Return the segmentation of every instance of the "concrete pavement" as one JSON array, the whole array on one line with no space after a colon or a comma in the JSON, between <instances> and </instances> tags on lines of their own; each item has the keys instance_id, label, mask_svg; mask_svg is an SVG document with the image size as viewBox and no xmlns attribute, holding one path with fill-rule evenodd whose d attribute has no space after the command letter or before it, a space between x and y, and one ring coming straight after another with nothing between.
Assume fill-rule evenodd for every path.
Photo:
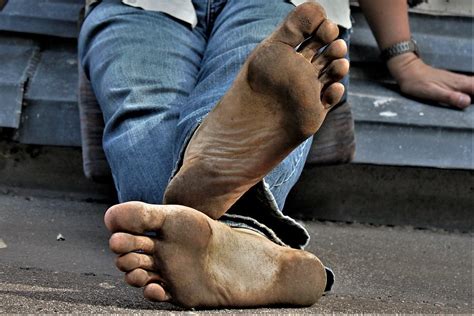
<instances>
[{"instance_id":1,"label":"concrete pavement","mask_svg":"<svg viewBox=\"0 0 474 316\"><path fill-rule=\"evenodd\" d=\"M101 218L108 205L63 197L47 198L48 194L35 191L13 191L0 188L0 313L135 313L183 311L171 305L151 303L144 300L139 289L130 288L123 283L122 276L113 266L113 256L107 249L107 234ZM247 310L229 310L201 311L208 313L331 313L335 312L348 313L372 312L381 313L472 313L472 235L429 230L417 230L407 227L393 227L323 222L306 222L312 237L308 250L316 254L336 272L336 283L332 292L314 306L300 309L286 308L267 308ZM65 240L57 241L57 234L62 234Z\"/></svg>"}]
</instances>

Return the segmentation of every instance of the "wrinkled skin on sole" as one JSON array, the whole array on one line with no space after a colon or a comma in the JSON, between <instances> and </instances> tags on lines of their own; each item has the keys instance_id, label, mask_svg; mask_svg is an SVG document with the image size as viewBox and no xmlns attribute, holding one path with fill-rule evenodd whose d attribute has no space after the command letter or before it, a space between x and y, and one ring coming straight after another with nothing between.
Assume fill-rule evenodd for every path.
<instances>
[{"instance_id":1,"label":"wrinkled skin on sole","mask_svg":"<svg viewBox=\"0 0 474 316\"><path fill-rule=\"evenodd\" d=\"M170 183L165 193L164 203L185 205L200 210L212 218L216 219L223 215L239 198L266 175L294 149L319 129L327 113L341 98L344 92L344 86L337 82L348 73L348 61L344 59L347 49L344 40L335 40L338 35L338 29L336 25L325 18L323 9L318 4L308 3L296 8L287 18L278 29L259 45L251 54L239 73L232 87L209 114L191 138L184 155L182 167ZM317 53L323 46L328 46L321 54Z\"/></svg>"}]
</instances>

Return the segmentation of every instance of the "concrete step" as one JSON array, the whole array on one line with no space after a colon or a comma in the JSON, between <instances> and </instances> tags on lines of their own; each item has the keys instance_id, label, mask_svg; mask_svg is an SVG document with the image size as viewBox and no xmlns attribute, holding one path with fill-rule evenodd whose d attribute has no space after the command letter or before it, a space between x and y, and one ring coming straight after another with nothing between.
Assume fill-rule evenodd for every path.
<instances>
[{"instance_id":1,"label":"concrete step","mask_svg":"<svg viewBox=\"0 0 474 316\"><path fill-rule=\"evenodd\" d=\"M473 106L463 112L428 104L403 97L379 60L376 44L360 11L354 7L353 14L355 19L351 50L352 67L349 99L354 112L357 144L355 163L394 166L407 166L472 170L474 166L472 148L474 113ZM0 126L15 128L12 132L13 139L26 144L73 146L81 146L77 102L77 60L75 40L49 36L38 28L39 36L34 36L20 31L0 33L0 62L4 55L6 61L0 64L0 95L4 101L5 112L0 113ZM424 53L423 57L427 62L436 66L466 73L472 73L472 17L442 17L412 14L411 27ZM58 8L68 8L71 17L77 15L77 2L62 0L54 4ZM60 22L54 14L42 21L45 26ZM24 0L16 4L25 10L22 14L29 15ZM7 14L15 2L9 1L2 14ZM51 5L48 1L40 1L42 6Z\"/></svg>"},{"instance_id":2,"label":"concrete step","mask_svg":"<svg viewBox=\"0 0 474 316\"><path fill-rule=\"evenodd\" d=\"M472 148L474 113L474 107L459 111L435 106L406 98L399 93L396 86L378 67L371 64L355 62L352 67L349 100L352 106L355 125L357 147L354 163L462 169L473 169ZM14 127L11 122L16 122L20 127L13 132L13 139L25 144L81 146L78 109L77 108L77 67L75 42L56 41L45 42L29 41L31 54L35 54L37 62L33 68L20 61L26 58L32 58L19 53L16 70L18 82L11 83L9 79L3 82L0 74L0 94L4 96L7 104L11 104L0 117L0 126ZM0 46L0 50L11 51L18 49L18 40L7 38L12 45ZM30 74L27 79L23 74L29 69ZM12 86L17 87L14 94L10 93Z\"/></svg>"},{"instance_id":3,"label":"concrete step","mask_svg":"<svg viewBox=\"0 0 474 316\"><path fill-rule=\"evenodd\" d=\"M27 0L2 0L0 3L0 31L11 31L38 34L55 36L69 38L73 38L77 37L79 30L78 22L84 2L75 0L37 0L33 1Z\"/></svg>"},{"instance_id":4,"label":"concrete step","mask_svg":"<svg viewBox=\"0 0 474 316\"><path fill-rule=\"evenodd\" d=\"M454 231L472 232L474 228L472 207L474 200L472 183L473 171L467 170L445 170L429 168L414 168L351 164L342 166L306 167L299 181L288 197L285 210L297 218L308 220L328 220L342 222L355 222L388 225L408 225L420 228L439 228ZM116 201L114 186L110 183L94 183L86 179L83 174L80 148L25 145L3 141L0 145L0 193L35 192L46 197L62 198L83 201L102 201L112 203Z\"/></svg>"},{"instance_id":5,"label":"concrete step","mask_svg":"<svg viewBox=\"0 0 474 316\"><path fill-rule=\"evenodd\" d=\"M434 227L443 229L470 232L474 231L474 214L471 209L474 204L473 185L472 179L474 174L472 170L448 170L429 168L382 166L362 164L351 164L342 166L308 167L304 169L302 176L289 195L285 208L289 213L299 218L307 220L328 220L367 223L387 225L407 225L419 228L427 228Z\"/></svg>"}]
</instances>

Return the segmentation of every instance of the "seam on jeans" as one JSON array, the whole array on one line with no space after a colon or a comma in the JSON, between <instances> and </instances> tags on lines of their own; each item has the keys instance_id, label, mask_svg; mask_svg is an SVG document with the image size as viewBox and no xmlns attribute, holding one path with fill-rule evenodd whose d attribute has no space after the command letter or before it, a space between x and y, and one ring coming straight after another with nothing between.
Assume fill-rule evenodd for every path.
<instances>
[{"instance_id":1,"label":"seam on jeans","mask_svg":"<svg viewBox=\"0 0 474 316\"><path fill-rule=\"evenodd\" d=\"M182 162L184 158L184 154L188 144L198 127L199 127L201 123L200 119L195 122L195 126L191 128L187 136L186 136L182 146L179 150L176 162L175 163L170 176L168 180L168 185L174 177L178 172L181 166Z\"/></svg>"},{"instance_id":2,"label":"seam on jeans","mask_svg":"<svg viewBox=\"0 0 474 316\"><path fill-rule=\"evenodd\" d=\"M270 205L268 205L273 212L270 212L270 216L274 216L280 220L287 221L287 224L300 228L306 237L306 242L302 245L300 245L300 248L303 249L308 245L311 237L306 229L294 219L289 216L285 215L280 209L273 194L270 189L268 183L263 178L262 182L263 186L263 197L256 196L257 198L264 203L266 202L270 202ZM266 200L262 201L262 198Z\"/></svg>"},{"instance_id":3,"label":"seam on jeans","mask_svg":"<svg viewBox=\"0 0 474 316\"><path fill-rule=\"evenodd\" d=\"M205 114L195 119L194 126L190 128L184 140L183 144L179 150L178 153L177 159L172 170L172 172L168 180L168 184L172 180L179 170L181 166L186 148L192 137L203 121L207 116L209 112L208 108L204 107L189 114L182 120L185 120L202 112L208 112Z\"/></svg>"},{"instance_id":4,"label":"seam on jeans","mask_svg":"<svg viewBox=\"0 0 474 316\"><path fill-rule=\"evenodd\" d=\"M282 181L278 183L271 186L271 188L275 188L280 186L284 184L289 181L296 171L296 167L295 166L299 164L302 158L304 151L302 150L298 157L296 162L293 165L293 169L291 173ZM305 142L302 143L302 145L304 145L312 138L308 138Z\"/></svg>"},{"instance_id":5,"label":"seam on jeans","mask_svg":"<svg viewBox=\"0 0 474 316\"><path fill-rule=\"evenodd\" d=\"M211 13L212 7L211 9L212 4L212 0L208 0L207 2L206 19L206 27L209 28L210 28L211 20Z\"/></svg>"},{"instance_id":6,"label":"seam on jeans","mask_svg":"<svg viewBox=\"0 0 474 316\"><path fill-rule=\"evenodd\" d=\"M262 179L263 189L265 197L270 203L270 208L271 208L278 214L282 214L281 210L280 210L277 202L271 190L269 185L265 179Z\"/></svg>"},{"instance_id":7,"label":"seam on jeans","mask_svg":"<svg viewBox=\"0 0 474 316\"><path fill-rule=\"evenodd\" d=\"M180 121L178 124L182 122L197 116L199 117L195 119L197 121L195 122L201 123L208 114L215 106L206 106L195 110L187 115L183 118L181 119L180 117ZM205 113L203 114L201 116L201 113Z\"/></svg>"}]
</instances>

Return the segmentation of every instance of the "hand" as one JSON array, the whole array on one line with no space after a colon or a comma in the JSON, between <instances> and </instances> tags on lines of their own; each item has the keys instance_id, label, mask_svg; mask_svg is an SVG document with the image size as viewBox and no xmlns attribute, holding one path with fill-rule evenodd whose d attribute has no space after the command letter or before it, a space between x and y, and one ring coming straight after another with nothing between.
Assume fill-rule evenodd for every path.
<instances>
[{"instance_id":1,"label":"hand","mask_svg":"<svg viewBox=\"0 0 474 316\"><path fill-rule=\"evenodd\" d=\"M413 53L407 53L393 58L388 61L387 65L391 73L399 84L402 92L410 96L440 103L446 105L462 109L468 107L471 103L471 97L474 93L474 77L458 74L448 71L435 68L426 64Z\"/></svg>"}]
</instances>

